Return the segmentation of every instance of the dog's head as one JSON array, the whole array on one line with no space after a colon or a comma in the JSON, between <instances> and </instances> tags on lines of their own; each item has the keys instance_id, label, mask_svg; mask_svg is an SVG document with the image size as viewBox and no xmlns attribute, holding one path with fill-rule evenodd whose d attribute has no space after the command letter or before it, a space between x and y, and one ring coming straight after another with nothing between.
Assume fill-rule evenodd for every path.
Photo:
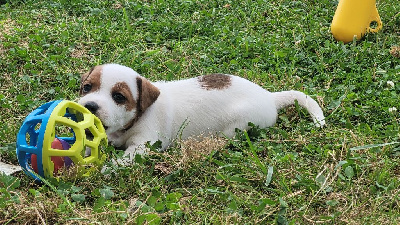
<instances>
[{"instance_id":1,"label":"dog's head","mask_svg":"<svg viewBox=\"0 0 400 225\"><path fill-rule=\"evenodd\" d=\"M106 64L93 67L90 71L81 77L80 96L78 103L86 107L101 120L108 134L118 131L125 131L132 127L135 122L145 111L149 107L156 101L160 93L159 89L146 79L142 77L136 72L130 68L115 64Z\"/></svg>"}]
</instances>

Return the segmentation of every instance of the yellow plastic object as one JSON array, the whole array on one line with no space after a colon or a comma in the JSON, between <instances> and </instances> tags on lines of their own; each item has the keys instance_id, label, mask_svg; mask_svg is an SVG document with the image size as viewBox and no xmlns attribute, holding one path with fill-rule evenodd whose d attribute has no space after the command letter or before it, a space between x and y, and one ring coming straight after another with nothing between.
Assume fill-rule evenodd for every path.
<instances>
[{"instance_id":1,"label":"yellow plastic object","mask_svg":"<svg viewBox=\"0 0 400 225\"><path fill-rule=\"evenodd\" d=\"M106 155L102 154L99 148L102 145L107 145L107 136L100 120L95 115L91 113L83 106L71 101L63 100L54 109L49 119L46 127L46 131L44 135L42 157L44 174L52 176L54 169L54 164L50 156L68 156L78 168L78 175L83 176L89 176L92 171L97 168L93 166L101 166L104 162L106 158ZM51 144L55 137L55 129L56 125L62 125L70 128L73 130L75 137L75 141L68 150L51 149ZM88 130L93 134L93 138L87 139L85 131ZM85 157L85 152L86 148L91 148L90 156ZM67 117L68 114L73 116L76 121ZM92 165L91 167L87 165Z\"/></svg>"},{"instance_id":2,"label":"yellow plastic object","mask_svg":"<svg viewBox=\"0 0 400 225\"><path fill-rule=\"evenodd\" d=\"M375 0L340 0L331 24L331 31L335 39L347 43L352 41L355 36L358 41L368 32L375 33L379 31L382 27L382 22L378 13ZM375 21L377 24L376 28L371 28L370 24Z\"/></svg>"}]
</instances>

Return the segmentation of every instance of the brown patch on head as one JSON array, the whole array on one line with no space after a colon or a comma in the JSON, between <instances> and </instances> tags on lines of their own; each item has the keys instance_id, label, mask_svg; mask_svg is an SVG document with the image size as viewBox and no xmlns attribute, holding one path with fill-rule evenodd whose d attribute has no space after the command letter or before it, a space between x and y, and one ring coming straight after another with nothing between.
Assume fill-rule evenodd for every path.
<instances>
[{"instance_id":1,"label":"brown patch on head","mask_svg":"<svg viewBox=\"0 0 400 225\"><path fill-rule=\"evenodd\" d=\"M117 104L125 105L125 106L128 112L129 111L133 110L136 106L136 102L134 98L130 88L126 82L117 82L113 87L111 91L111 94L114 101L116 101ZM123 101L119 101L115 98L121 98L119 99Z\"/></svg>"},{"instance_id":2,"label":"brown patch on head","mask_svg":"<svg viewBox=\"0 0 400 225\"><path fill-rule=\"evenodd\" d=\"M158 88L154 86L151 82L146 79L142 77L136 77L138 92L138 112L143 112L151 105L155 102L160 94L160 92Z\"/></svg>"},{"instance_id":3,"label":"brown patch on head","mask_svg":"<svg viewBox=\"0 0 400 225\"><path fill-rule=\"evenodd\" d=\"M140 117L147 108L156 101L160 93L159 89L152 84L151 83L151 82L146 79L142 77L138 77L136 78L137 86L138 98L136 102L135 103L137 112L136 113L135 117L131 119L132 120L125 125L123 130L125 131L131 128Z\"/></svg>"},{"instance_id":4,"label":"brown patch on head","mask_svg":"<svg viewBox=\"0 0 400 225\"><path fill-rule=\"evenodd\" d=\"M89 72L82 75L81 77L81 81L80 92L79 92L81 96L85 95L91 92L97 91L100 87L101 81L101 77L103 66L94 66Z\"/></svg>"},{"instance_id":5,"label":"brown patch on head","mask_svg":"<svg viewBox=\"0 0 400 225\"><path fill-rule=\"evenodd\" d=\"M231 78L229 75L221 74L210 74L212 75L207 75L199 77L198 80L201 85L201 87L206 89L207 90L217 89L219 90L227 88L231 85Z\"/></svg>"}]
</instances>

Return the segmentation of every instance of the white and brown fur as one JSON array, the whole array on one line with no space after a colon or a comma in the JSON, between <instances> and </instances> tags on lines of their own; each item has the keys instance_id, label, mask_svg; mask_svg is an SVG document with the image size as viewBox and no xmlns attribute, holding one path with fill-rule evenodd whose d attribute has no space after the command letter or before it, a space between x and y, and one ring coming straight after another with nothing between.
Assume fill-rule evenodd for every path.
<instances>
[{"instance_id":1,"label":"white and brown fur","mask_svg":"<svg viewBox=\"0 0 400 225\"><path fill-rule=\"evenodd\" d=\"M237 76L222 74L207 75L183 80L167 82L151 82L130 68L116 64L107 64L97 66L82 76L80 104L86 107L99 117L106 129L109 141L112 145L126 149L124 154L129 162L136 153L141 154L146 153L145 142L153 143L161 139L163 149L167 148L177 137L184 139L193 136L218 134L229 137L233 137L235 133L235 128L247 129L249 121L263 128L273 126L276 122L279 109L294 104L297 100L299 105L307 109L317 127L325 125L325 118L319 105L310 97L299 91L269 92L254 83Z\"/></svg>"}]
</instances>

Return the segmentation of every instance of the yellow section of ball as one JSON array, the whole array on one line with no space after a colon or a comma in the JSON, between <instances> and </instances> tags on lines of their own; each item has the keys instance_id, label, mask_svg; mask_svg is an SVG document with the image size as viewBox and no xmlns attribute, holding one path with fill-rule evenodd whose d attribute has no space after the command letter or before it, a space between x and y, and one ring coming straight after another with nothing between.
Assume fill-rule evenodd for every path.
<instances>
[{"instance_id":1,"label":"yellow section of ball","mask_svg":"<svg viewBox=\"0 0 400 225\"><path fill-rule=\"evenodd\" d=\"M107 157L101 150L101 146L107 146L107 137L103 126L99 118L98 118L87 109L79 104L71 101L63 100L55 107L49 118L44 136L42 152L43 168L45 177L53 177L54 168L54 164L51 159L52 156L65 156L69 157L77 168L78 176L89 176L92 172L97 171L98 167L102 166ZM56 127L59 126L70 128L75 136L75 139L73 143L68 143L72 146L66 150L52 149L51 144L57 135ZM91 134L90 136L86 135L87 133ZM90 148L90 152L86 150Z\"/></svg>"}]
</instances>

